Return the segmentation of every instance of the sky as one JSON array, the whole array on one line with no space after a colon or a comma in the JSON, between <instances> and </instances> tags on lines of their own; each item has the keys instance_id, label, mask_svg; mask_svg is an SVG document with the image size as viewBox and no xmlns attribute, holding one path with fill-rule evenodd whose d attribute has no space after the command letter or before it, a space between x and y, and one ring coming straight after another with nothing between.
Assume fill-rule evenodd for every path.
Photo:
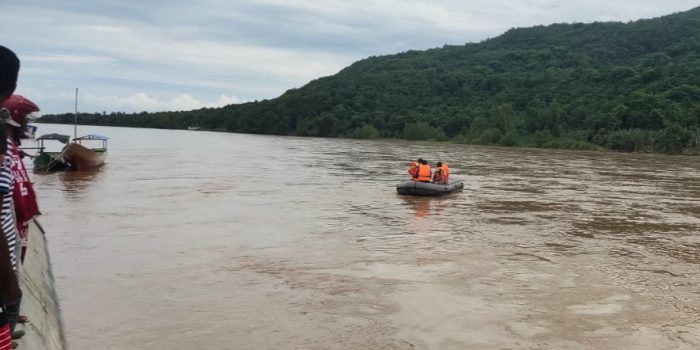
<instances>
[{"instance_id":1,"label":"sky","mask_svg":"<svg viewBox=\"0 0 700 350\"><path fill-rule=\"evenodd\" d=\"M0 0L0 44L16 51L22 63L17 92L39 104L43 114L73 112L75 89L79 88L78 108L80 112L126 112L187 110L275 98L289 89L298 88L317 78L332 75L354 62L368 57L482 41L499 35L511 28L567 22L622 21L650 18L687 10L700 5L696 0L435 0L429 1L399 0L99 0Z\"/></svg>"}]
</instances>

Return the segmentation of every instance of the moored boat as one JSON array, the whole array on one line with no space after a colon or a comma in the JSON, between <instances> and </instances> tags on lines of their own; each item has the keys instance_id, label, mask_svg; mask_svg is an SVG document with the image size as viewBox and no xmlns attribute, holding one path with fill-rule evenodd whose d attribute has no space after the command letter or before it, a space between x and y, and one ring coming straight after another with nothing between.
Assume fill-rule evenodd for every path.
<instances>
[{"instance_id":1,"label":"moored boat","mask_svg":"<svg viewBox=\"0 0 700 350\"><path fill-rule=\"evenodd\" d=\"M55 134L49 134L43 135L36 139L38 146L38 153L34 158L33 162L35 171L54 171L67 169L70 166L63 156L63 151L47 151L44 142L48 140L60 142L64 144L68 144L70 140L70 135Z\"/></svg>"},{"instance_id":2,"label":"moored boat","mask_svg":"<svg viewBox=\"0 0 700 350\"><path fill-rule=\"evenodd\" d=\"M425 196L441 196L450 194L461 191L464 186L462 180L451 181L447 184L442 184L427 182L422 182L411 180L407 180L397 185L397 192L404 195Z\"/></svg>"},{"instance_id":3,"label":"moored boat","mask_svg":"<svg viewBox=\"0 0 700 350\"><path fill-rule=\"evenodd\" d=\"M107 154L107 142L108 138L100 135L88 135L74 139L74 142L68 144L70 137L66 135L56 134L47 134L42 136L37 139L39 152L34 159L34 171L41 171L78 170L86 170L99 167L104 164ZM61 151L47 151L43 143L47 140L54 140L62 143L67 144ZM102 141L102 147L90 148L85 147L82 142L87 140L94 141Z\"/></svg>"},{"instance_id":4,"label":"moored boat","mask_svg":"<svg viewBox=\"0 0 700 350\"><path fill-rule=\"evenodd\" d=\"M34 171L41 171L68 170L85 170L97 168L103 165L106 159L107 153L107 143L108 137L92 134L80 137L77 137L77 127L78 111L77 107L78 95L78 90L76 87L75 104L74 138L72 143L68 143L70 139L68 135L54 134L44 135L37 139L39 152L34 160ZM45 140L56 140L67 145L59 152L50 152L45 150L44 143ZM102 147L94 147L90 148L86 147L82 144L85 141L102 141Z\"/></svg>"},{"instance_id":5,"label":"moored boat","mask_svg":"<svg viewBox=\"0 0 700 350\"><path fill-rule=\"evenodd\" d=\"M68 144L62 151L63 157L69 164L69 169L74 170L86 170L96 168L103 165L107 156L107 142L108 138L104 136L91 134L79 138L75 138L73 143ZM102 141L102 147L90 148L85 147L82 143L84 141Z\"/></svg>"}]
</instances>

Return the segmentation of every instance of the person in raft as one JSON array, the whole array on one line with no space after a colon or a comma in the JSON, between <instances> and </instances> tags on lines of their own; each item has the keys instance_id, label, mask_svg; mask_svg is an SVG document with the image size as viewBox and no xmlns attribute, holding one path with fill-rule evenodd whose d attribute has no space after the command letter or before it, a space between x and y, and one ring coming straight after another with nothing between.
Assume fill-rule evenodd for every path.
<instances>
[{"instance_id":1,"label":"person in raft","mask_svg":"<svg viewBox=\"0 0 700 350\"><path fill-rule=\"evenodd\" d=\"M430 166L426 160L422 159L420 159L420 163L417 169L417 174L415 178L413 179L414 181L425 182L431 182L432 178L432 171Z\"/></svg>"},{"instance_id":2,"label":"person in raft","mask_svg":"<svg viewBox=\"0 0 700 350\"><path fill-rule=\"evenodd\" d=\"M412 180L417 180L419 167L422 160L420 157L417 161L412 162L408 170L409 175L410 175Z\"/></svg>"},{"instance_id":3,"label":"person in raft","mask_svg":"<svg viewBox=\"0 0 700 350\"><path fill-rule=\"evenodd\" d=\"M436 169L433 176L433 181L434 183L443 184L447 184L449 181L449 168L446 163L442 162L438 162L436 166Z\"/></svg>"}]
</instances>

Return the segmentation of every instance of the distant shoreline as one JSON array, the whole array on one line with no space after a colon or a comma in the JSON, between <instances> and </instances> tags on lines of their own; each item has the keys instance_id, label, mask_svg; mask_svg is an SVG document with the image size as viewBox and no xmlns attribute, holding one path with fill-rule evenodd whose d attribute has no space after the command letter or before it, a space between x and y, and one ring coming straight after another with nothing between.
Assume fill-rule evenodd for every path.
<instances>
[{"instance_id":1,"label":"distant shoreline","mask_svg":"<svg viewBox=\"0 0 700 350\"><path fill-rule=\"evenodd\" d=\"M684 156L695 157L700 156L700 150L678 154L667 154L662 152L642 151L627 152L605 148L601 146L594 148L576 148L554 147L537 147L526 145L511 145L485 144L462 142L458 142L454 140L410 140L399 138L384 137L370 138L363 138L336 136L336 137L313 136L295 135L287 135L260 133L250 133L234 131L230 131L223 129L214 129L200 128L196 130L188 130L188 128L169 128L142 126L111 125L89 124L85 124L79 123L79 125L91 126L147 129L164 130L176 130L196 132L209 132L228 133L250 135L291 137L314 138L333 139L370 140L392 140L408 142L430 142L450 144L459 144L477 146L532 149L546 149L576 151L609 152L623 154L653 154L671 156ZM71 123L61 123L49 122L38 120L35 124L74 125Z\"/></svg>"}]
</instances>

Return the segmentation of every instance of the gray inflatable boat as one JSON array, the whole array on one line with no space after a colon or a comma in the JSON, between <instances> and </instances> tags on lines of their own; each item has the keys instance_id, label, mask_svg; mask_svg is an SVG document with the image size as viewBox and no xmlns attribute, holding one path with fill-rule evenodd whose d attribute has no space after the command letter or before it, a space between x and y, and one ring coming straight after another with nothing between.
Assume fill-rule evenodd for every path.
<instances>
[{"instance_id":1,"label":"gray inflatable boat","mask_svg":"<svg viewBox=\"0 0 700 350\"><path fill-rule=\"evenodd\" d=\"M422 182L408 180L397 185L397 192L404 195L425 196L442 196L457 192L462 191L463 187L463 182L460 180L452 181L447 184L442 184Z\"/></svg>"}]
</instances>

